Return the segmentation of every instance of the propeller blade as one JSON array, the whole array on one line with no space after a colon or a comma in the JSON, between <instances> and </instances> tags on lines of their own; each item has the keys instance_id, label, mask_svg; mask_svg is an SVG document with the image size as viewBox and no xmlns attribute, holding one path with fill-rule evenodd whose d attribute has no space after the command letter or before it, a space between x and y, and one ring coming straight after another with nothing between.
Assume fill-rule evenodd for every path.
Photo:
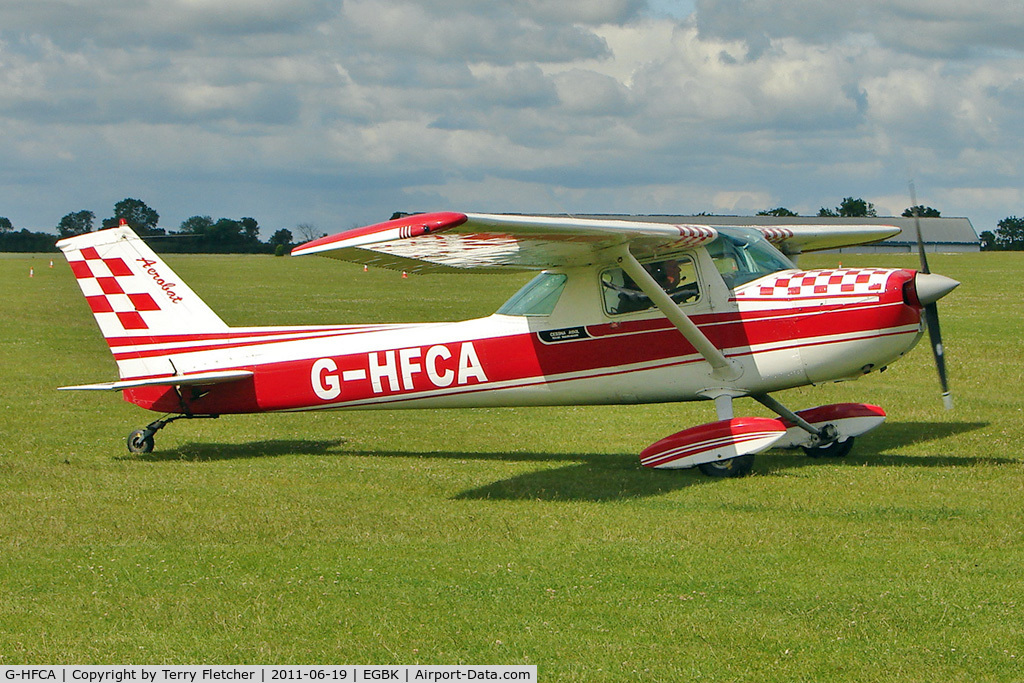
<instances>
[{"instance_id":1,"label":"propeller blade","mask_svg":"<svg viewBox=\"0 0 1024 683\"><path fill-rule=\"evenodd\" d=\"M919 258L921 266L920 271L926 274L930 274L930 269L928 265L924 244L921 231L919 212L914 183L910 181L909 186L912 203L911 211L914 218L916 232L916 236Z\"/></svg>"},{"instance_id":2,"label":"propeller blade","mask_svg":"<svg viewBox=\"0 0 1024 683\"><path fill-rule=\"evenodd\" d=\"M926 302L923 309L930 340L941 387L943 403L946 410L951 410L953 406L952 396L949 387L944 351L944 347L942 342L936 300L950 291L959 283L954 284L946 289L947 284L934 282L927 260L921 229L918 205L914 184L912 180L909 185L912 203L912 213L914 218L918 251L922 274L930 277L921 280L927 280L932 289L937 291L926 293L926 298L931 300Z\"/></svg>"},{"instance_id":3,"label":"propeller blade","mask_svg":"<svg viewBox=\"0 0 1024 683\"><path fill-rule=\"evenodd\" d=\"M944 351L939 323L937 306L934 302L924 306L924 311L930 340L941 387L944 406L948 410L953 408L952 394L949 388Z\"/></svg>"}]
</instances>

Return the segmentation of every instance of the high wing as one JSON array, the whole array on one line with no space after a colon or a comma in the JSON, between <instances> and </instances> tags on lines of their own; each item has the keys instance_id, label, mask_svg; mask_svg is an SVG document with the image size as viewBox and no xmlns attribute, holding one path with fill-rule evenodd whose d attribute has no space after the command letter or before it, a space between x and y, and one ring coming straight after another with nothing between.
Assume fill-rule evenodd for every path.
<instances>
[{"instance_id":1,"label":"high wing","mask_svg":"<svg viewBox=\"0 0 1024 683\"><path fill-rule=\"evenodd\" d=\"M417 273L455 271L470 269L490 271L539 270L551 268L586 265L609 259L614 247L628 243L630 251L639 259L705 245L718 237L718 229L712 225L677 224L609 219L439 212L412 215L324 237L295 247L292 256L316 254L342 260ZM774 245L791 254L877 241L898 233L899 229L893 226L867 225L779 225L775 226L748 226L759 230Z\"/></svg>"},{"instance_id":2,"label":"high wing","mask_svg":"<svg viewBox=\"0 0 1024 683\"><path fill-rule=\"evenodd\" d=\"M325 237L293 248L292 255L318 254L347 261L415 272L438 272L469 269L497 271L536 270L567 266L581 266L612 258L602 253L626 242L639 258L695 247L712 241L719 235L713 227L700 225L683 225L615 220L443 212L413 215Z\"/></svg>"},{"instance_id":3,"label":"high wing","mask_svg":"<svg viewBox=\"0 0 1024 683\"><path fill-rule=\"evenodd\" d=\"M857 224L821 225L789 224L791 225L751 226L757 229L775 246L788 255L794 255L804 252L823 250L870 243L886 239L900 233L902 229L891 225Z\"/></svg>"}]
</instances>

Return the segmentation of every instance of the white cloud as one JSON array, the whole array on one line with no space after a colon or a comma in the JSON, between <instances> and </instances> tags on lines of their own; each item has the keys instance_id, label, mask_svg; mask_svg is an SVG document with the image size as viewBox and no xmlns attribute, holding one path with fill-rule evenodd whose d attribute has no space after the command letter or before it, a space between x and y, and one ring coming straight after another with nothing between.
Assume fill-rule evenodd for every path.
<instances>
[{"instance_id":1,"label":"white cloud","mask_svg":"<svg viewBox=\"0 0 1024 683\"><path fill-rule=\"evenodd\" d=\"M495 4L461 0L132 0L8 0L0 11L0 168L1 212L19 225L52 225L66 212L140 195L167 218L169 228L192 214L253 215L270 226L308 220L331 230L407 208L597 212L751 212L780 205L810 213L852 194L886 207L910 204L896 200L911 174L938 209L944 200L978 221L979 229L1015 210L1024 144L1019 115L1024 99L1020 13L1008 3L899 2L832 5L793 0L736 0L646 7L636 0L512 0Z\"/></svg>"},{"instance_id":2,"label":"white cloud","mask_svg":"<svg viewBox=\"0 0 1024 683\"><path fill-rule=\"evenodd\" d=\"M376 0L347 0L343 16L348 25L344 33L347 39L396 56L413 56L449 62L483 63L508 65L518 63L568 62L607 55L607 48L600 38L581 23L563 19L542 23L537 16L524 12L530 8L504 3L475 3L463 6L440 2L436 7L428 2L380 2Z\"/></svg>"},{"instance_id":3,"label":"white cloud","mask_svg":"<svg viewBox=\"0 0 1024 683\"><path fill-rule=\"evenodd\" d=\"M968 3L951 0L870 0L854 3L823 3L812 0L697 0L696 9L697 24L703 35L744 40L756 57L771 49L772 40L790 37L817 44L834 45L846 37L871 36L880 46L902 52L933 56L962 57L975 52L996 48L1024 51L1024 16L1018 3L1006 0L978 0Z\"/></svg>"}]
</instances>

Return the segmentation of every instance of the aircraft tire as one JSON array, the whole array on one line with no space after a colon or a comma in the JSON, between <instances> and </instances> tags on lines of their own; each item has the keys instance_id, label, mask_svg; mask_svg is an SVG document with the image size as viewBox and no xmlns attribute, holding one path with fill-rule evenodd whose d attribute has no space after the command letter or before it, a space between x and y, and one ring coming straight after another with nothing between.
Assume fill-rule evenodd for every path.
<instances>
[{"instance_id":1,"label":"aircraft tire","mask_svg":"<svg viewBox=\"0 0 1024 683\"><path fill-rule=\"evenodd\" d=\"M751 472L754 461L754 455L744 455L738 457L706 463L697 465L701 472L707 476L717 478L733 478L745 476Z\"/></svg>"},{"instance_id":2,"label":"aircraft tire","mask_svg":"<svg viewBox=\"0 0 1024 683\"><path fill-rule=\"evenodd\" d=\"M838 441L819 447L801 447L807 456L814 458L836 458L845 457L852 449L854 442L854 437L850 437L843 441Z\"/></svg>"},{"instance_id":3,"label":"aircraft tire","mask_svg":"<svg viewBox=\"0 0 1024 683\"><path fill-rule=\"evenodd\" d=\"M146 430L140 429L131 432L127 440L127 446L130 453L137 454L142 454L151 453L154 448L154 435Z\"/></svg>"}]
</instances>

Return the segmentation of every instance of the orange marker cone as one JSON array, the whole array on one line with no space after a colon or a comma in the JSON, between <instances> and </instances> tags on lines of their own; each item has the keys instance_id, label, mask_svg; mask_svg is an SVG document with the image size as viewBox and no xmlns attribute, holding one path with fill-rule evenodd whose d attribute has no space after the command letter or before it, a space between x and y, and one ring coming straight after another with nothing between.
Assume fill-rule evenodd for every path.
<instances>
[{"instance_id":1,"label":"orange marker cone","mask_svg":"<svg viewBox=\"0 0 1024 683\"><path fill-rule=\"evenodd\" d=\"M368 272L368 266L366 265L364 265L363 272Z\"/></svg>"},{"instance_id":2,"label":"orange marker cone","mask_svg":"<svg viewBox=\"0 0 1024 683\"><path fill-rule=\"evenodd\" d=\"M408 277L408 275L406 271L403 271L402 273L402 277L403 279L407 279Z\"/></svg>"},{"instance_id":3,"label":"orange marker cone","mask_svg":"<svg viewBox=\"0 0 1024 683\"><path fill-rule=\"evenodd\" d=\"M34 277L34 268L30 268L30 272L29 276L30 278Z\"/></svg>"},{"instance_id":4,"label":"orange marker cone","mask_svg":"<svg viewBox=\"0 0 1024 683\"><path fill-rule=\"evenodd\" d=\"M52 268L54 267L53 260L50 260L49 265L50 268Z\"/></svg>"}]
</instances>

